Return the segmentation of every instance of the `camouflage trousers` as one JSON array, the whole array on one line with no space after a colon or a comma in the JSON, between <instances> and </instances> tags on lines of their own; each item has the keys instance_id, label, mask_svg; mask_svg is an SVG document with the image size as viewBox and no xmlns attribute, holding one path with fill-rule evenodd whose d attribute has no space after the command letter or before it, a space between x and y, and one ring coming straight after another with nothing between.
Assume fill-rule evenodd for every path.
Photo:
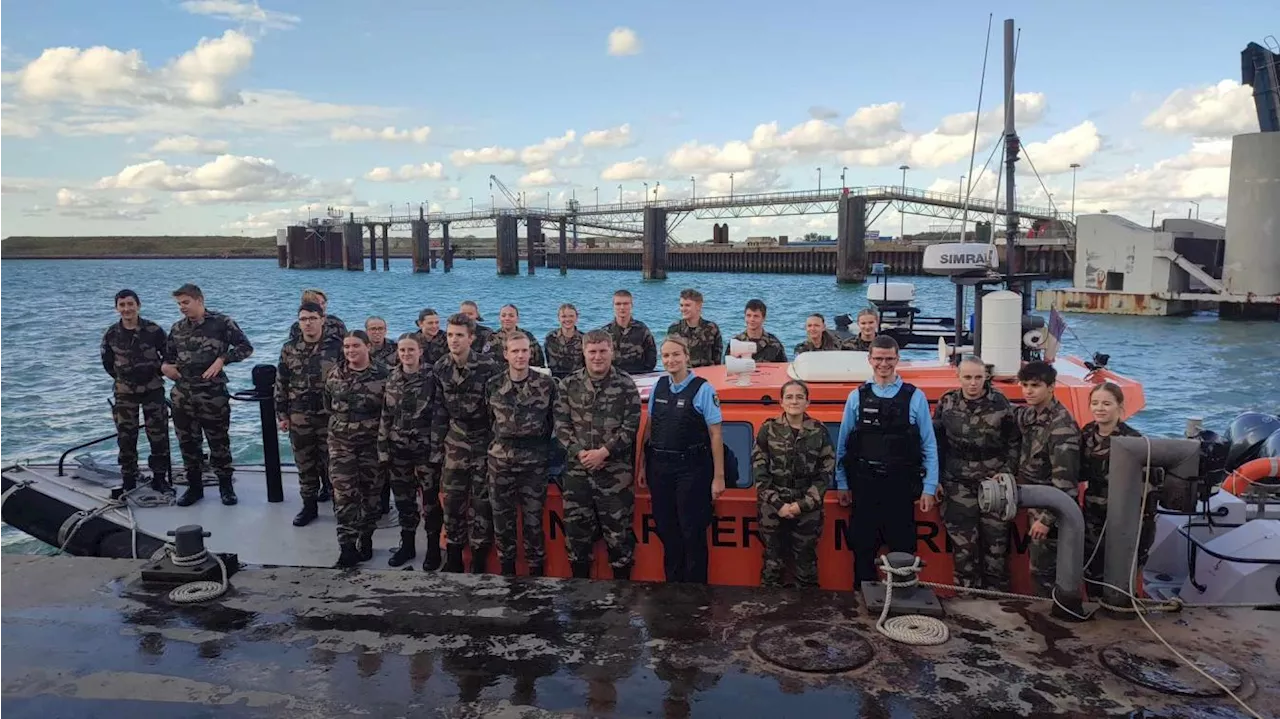
<instances>
[{"instance_id":1,"label":"camouflage trousers","mask_svg":"<svg viewBox=\"0 0 1280 719\"><path fill-rule=\"evenodd\" d=\"M971 481L945 481L941 511L952 549L955 583L960 586L1009 592L1008 552L1010 523L984 514L980 511L977 499L978 484Z\"/></svg>"},{"instance_id":2,"label":"camouflage trousers","mask_svg":"<svg viewBox=\"0 0 1280 719\"><path fill-rule=\"evenodd\" d=\"M570 466L562 476L562 491L567 553L571 563L592 561L593 549L597 538L604 536L611 566L617 568L629 567L633 564L636 540L633 526L635 501L632 483L633 471L630 463L607 464L600 470L593 472L587 470L570 458Z\"/></svg>"},{"instance_id":3,"label":"camouflage trousers","mask_svg":"<svg viewBox=\"0 0 1280 719\"><path fill-rule=\"evenodd\" d=\"M373 533L379 514L381 483L384 475L379 470L379 460L375 441L368 439L364 441L348 442L330 435L329 440L329 464L332 486L334 513L337 524L337 537L340 544L355 543L361 533Z\"/></svg>"},{"instance_id":4,"label":"camouflage trousers","mask_svg":"<svg viewBox=\"0 0 1280 719\"><path fill-rule=\"evenodd\" d=\"M122 477L137 479L139 475L138 457L139 411L145 419L145 431L150 447L148 464L154 476L167 475L170 469L170 455L168 409L165 403L164 389L159 388L142 394L127 393L116 393L112 413L118 436L118 460Z\"/></svg>"},{"instance_id":5,"label":"camouflage trousers","mask_svg":"<svg viewBox=\"0 0 1280 719\"><path fill-rule=\"evenodd\" d=\"M443 511L440 504L439 468L427 465L425 451L415 453L412 449L392 447L390 451L387 475L399 521L401 531L416 531L419 522L425 518L425 528L429 539L438 542L443 523ZM421 510L419 503L419 494L421 494Z\"/></svg>"},{"instance_id":6,"label":"camouflage trousers","mask_svg":"<svg viewBox=\"0 0 1280 719\"><path fill-rule=\"evenodd\" d=\"M202 473L202 444L207 439L209 450L209 462L218 479L231 479L233 472L229 435L230 417L230 399L225 387L220 385L192 387L181 381L172 388L173 421L180 448L186 476L188 482L198 481Z\"/></svg>"},{"instance_id":7,"label":"camouflage trousers","mask_svg":"<svg viewBox=\"0 0 1280 719\"><path fill-rule=\"evenodd\" d=\"M493 545L493 522L487 470L487 452L490 439L485 433L464 437L455 436L451 433L445 439L444 462L440 481L443 497L446 540L450 546L464 546L469 544L472 551L487 549Z\"/></svg>"},{"instance_id":8,"label":"camouflage trousers","mask_svg":"<svg viewBox=\"0 0 1280 719\"><path fill-rule=\"evenodd\" d=\"M514 562L517 557L517 524L520 525L526 562L531 569L543 569L545 560L545 546L543 530L543 515L548 483L548 450L546 446L531 449L518 447L496 440L491 446L488 457L488 480L496 545L500 560Z\"/></svg>"},{"instance_id":9,"label":"camouflage trousers","mask_svg":"<svg viewBox=\"0 0 1280 719\"><path fill-rule=\"evenodd\" d=\"M1085 533L1084 559L1087 563L1085 569L1085 578L1096 582L1104 579L1106 551L1106 537L1104 531L1107 519L1107 500L1106 495L1086 494L1084 507ZM1157 506L1156 496L1152 493L1148 498L1138 537L1137 572L1140 574L1147 561L1154 539L1156 526ZM1102 587L1096 584L1086 583L1087 593L1096 594L1101 593ZM1127 555L1125 559L1125 566L1129 565L1132 555Z\"/></svg>"},{"instance_id":10,"label":"camouflage trousers","mask_svg":"<svg viewBox=\"0 0 1280 719\"><path fill-rule=\"evenodd\" d=\"M764 562L761 574L762 586L779 587L783 585L786 549L789 548L793 563L793 572L797 586L803 587L818 587L818 566L817 549L823 526L823 513L821 508L805 512L792 519L780 518L774 505L764 502L759 502L759 534L764 547Z\"/></svg>"},{"instance_id":11,"label":"camouflage trousers","mask_svg":"<svg viewBox=\"0 0 1280 719\"><path fill-rule=\"evenodd\" d=\"M293 413L289 417L289 436L298 475L300 495L303 500L315 500L320 490L322 479L329 477L328 426L328 419L325 415Z\"/></svg>"}]
</instances>

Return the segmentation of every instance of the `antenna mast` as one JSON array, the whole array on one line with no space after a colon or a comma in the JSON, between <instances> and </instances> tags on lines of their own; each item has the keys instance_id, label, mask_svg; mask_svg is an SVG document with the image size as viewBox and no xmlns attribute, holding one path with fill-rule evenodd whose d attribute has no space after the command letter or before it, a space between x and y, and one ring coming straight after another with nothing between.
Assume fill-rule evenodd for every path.
<instances>
[{"instance_id":1,"label":"antenna mast","mask_svg":"<svg viewBox=\"0 0 1280 719\"><path fill-rule=\"evenodd\" d=\"M1020 247L1017 238L1019 220L1016 211L1015 165L1018 159L1020 145L1015 126L1015 74L1016 52L1014 19L1005 19L1004 24L1004 107L1005 121L1004 125L1006 192L1006 245L1007 281L1010 290L1014 289L1014 278L1024 270L1023 252L1025 248ZM1024 314L1030 310L1030 294L1024 285L1021 289Z\"/></svg>"}]
</instances>

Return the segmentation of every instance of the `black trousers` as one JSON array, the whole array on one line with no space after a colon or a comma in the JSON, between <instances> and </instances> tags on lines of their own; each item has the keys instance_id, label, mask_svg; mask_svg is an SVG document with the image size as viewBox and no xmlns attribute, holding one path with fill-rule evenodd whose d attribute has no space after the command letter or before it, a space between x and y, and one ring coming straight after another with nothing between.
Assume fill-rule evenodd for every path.
<instances>
[{"instance_id":1,"label":"black trousers","mask_svg":"<svg viewBox=\"0 0 1280 719\"><path fill-rule=\"evenodd\" d=\"M669 453L650 449L646 453L647 481L651 497L653 514L658 534L663 544L665 577L667 582L707 583L709 552L707 534L713 515L711 486L714 470L709 448L688 453Z\"/></svg>"},{"instance_id":2,"label":"black trousers","mask_svg":"<svg viewBox=\"0 0 1280 719\"><path fill-rule=\"evenodd\" d=\"M912 497L912 490L902 478L879 475L852 481L853 505L847 540L854 553L854 589L858 588L863 581L876 581L880 578L874 566L879 548L884 544L890 551L915 553L916 535L914 506L918 495Z\"/></svg>"}]
</instances>

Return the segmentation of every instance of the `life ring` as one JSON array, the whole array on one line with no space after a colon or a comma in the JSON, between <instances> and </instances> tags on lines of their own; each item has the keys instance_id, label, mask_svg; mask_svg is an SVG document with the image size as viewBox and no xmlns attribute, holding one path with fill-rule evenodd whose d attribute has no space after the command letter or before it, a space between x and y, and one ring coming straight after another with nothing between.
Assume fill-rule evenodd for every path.
<instances>
[{"instance_id":1,"label":"life ring","mask_svg":"<svg viewBox=\"0 0 1280 719\"><path fill-rule=\"evenodd\" d=\"M1235 470L1221 483L1224 490L1238 496L1247 490L1249 485L1262 480L1280 478L1280 458L1258 458L1246 463Z\"/></svg>"}]
</instances>

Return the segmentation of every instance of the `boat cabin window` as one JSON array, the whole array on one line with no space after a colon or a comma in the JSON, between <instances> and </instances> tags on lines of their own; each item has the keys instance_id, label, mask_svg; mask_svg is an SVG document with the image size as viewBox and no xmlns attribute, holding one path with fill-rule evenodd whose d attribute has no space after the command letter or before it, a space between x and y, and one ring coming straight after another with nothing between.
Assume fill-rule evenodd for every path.
<instances>
[{"instance_id":1,"label":"boat cabin window","mask_svg":"<svg viewBox=\"0 0 1280 719\"><path fill-rule=\"evenodd\" d=\"M750 488L753 484L751 452L755 439L755 430L750 422L731 421L722 423L722 436L725 449L726 471L726 488Z\"/></svg>"},{"instance_id":2,"label":"boat cabin window","mask_svg":"<svg viewBox=\"0 0 1280 719\"><path fill-rule=\"evenodd\" d=\"M841 421L829 422L823 422L826 429L833 447L837 447L838 438L841 425ZM828 489L833 491L836 487L834 473L829 482Z\"/></svg>"}]
</instances>

